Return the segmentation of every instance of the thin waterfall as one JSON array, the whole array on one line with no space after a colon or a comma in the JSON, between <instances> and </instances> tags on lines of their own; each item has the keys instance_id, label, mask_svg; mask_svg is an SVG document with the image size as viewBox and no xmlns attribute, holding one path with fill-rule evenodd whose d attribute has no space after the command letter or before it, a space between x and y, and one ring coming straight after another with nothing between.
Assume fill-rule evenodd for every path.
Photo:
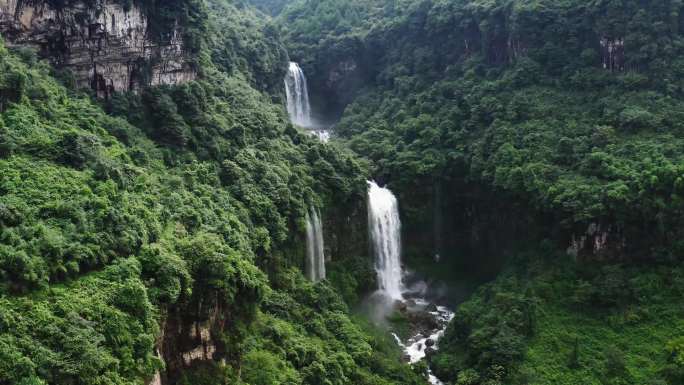
<instances>
[{"instance_id":1,"label":"thin waterfall","mask_svg":"<svg viewBox=\"0 0 684 385\"><path fill-rule=\"evenodd\" d=\"M284 80L287 100L287 108L290 119L293 124L303 127L312 127L311 112L306 78L304 73L297 63L290 61L288 72Z\"/></svg>"},{"instance_id":2,"label":"thin waterfall","mask_svg":"<svg viewBox=\"0 0 684 385\"><path fill-rule=\"evenodd\" d=\"M306 272L308 278L313 282L317 282L326 278L325 264L324 245L322 224L319 210L311 207L310 212L307 213L306 218L307 251Z\"/></svg>"},{"instance_id":3,"label":"thin waterfall","mask_svg":"<svg viewBox=\"0 0 684 385\"><path fill-rule=\"evenodd\" d=\"M368 181L368 202L369 229L375 256L375 264L380 290L392 299L402 299L403 286L401 260L401 226L397 199L389 189L380 187L373 181Z\"/></svg>"}]
</instances>

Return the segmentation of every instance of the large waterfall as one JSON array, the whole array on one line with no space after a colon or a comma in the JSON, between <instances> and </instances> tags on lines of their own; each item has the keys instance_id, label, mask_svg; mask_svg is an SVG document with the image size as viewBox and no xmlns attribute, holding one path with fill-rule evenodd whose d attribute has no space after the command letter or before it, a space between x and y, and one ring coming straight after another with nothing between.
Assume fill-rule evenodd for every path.
<instances>
[{"instance_id":1,"label":"large waterfall","mask_svg":"<svg viewBox=\"0 0 684 385\"><path fill-rule=\"evenodd\" d=\"M322 225L320 217L320 212L316 209L312 207L306 218L307 223L306 227L307 245L307 253L306 270L307 276L313 283L325 279L326 274L325 267L324 245Z\"/></svg>"},{"instance_id":2,"label":"large waterfall","mask_svg":"<svg viewBox=\"0 0 684 385\"><path fill-rule=\"evenodd\" d=\"M415 280L415 276L407 275L407 285L404 284L404 274L401 263L401 226L397 199L389 189L378 186L374 181L368 181L368 207L369 229L375 256L376 271L379 283L379 291L368 300L372 307L371 317L378 320L378 316L385 318L393 312L398 311L406 315L413 335L404 341L398 335L393 333L398 344L404 351L404 359L412 364L422 361L438 348L438 344L454 314L450 309L433 302L438 296L423 279L411 283L411 279ZM428 382L432 385L444 385L441 381L428 369ZM403 306L397 306L397 302L401 302Z\"/></svg>"},{"instance_id":3,"label":"large waterfall","mask_svg":"<svg viewBox=\"0 0 684 385\"><path fill-rule=\"evenodd\" d=\"M403 285L402 281L400 220L397 199L390 190L379 186L374 181L369 181L368 200L369 226L370 234L375 255L375 262L380 291L391 298L396 299L402 299Z\"/></svg>"},{"instance_id":4,"label":"large waterfall","mask_svg":"<svg viewBox=\"0 0 684 385\"><path fill-rule=\"evenodd\" d=\"M285 86L287 101L287 108L290 119L293 124L303 127L308 127L312 126L311 114L306 77L298 64L290 61L288 73L285 78Z\"/></svg>"}]
</instances>

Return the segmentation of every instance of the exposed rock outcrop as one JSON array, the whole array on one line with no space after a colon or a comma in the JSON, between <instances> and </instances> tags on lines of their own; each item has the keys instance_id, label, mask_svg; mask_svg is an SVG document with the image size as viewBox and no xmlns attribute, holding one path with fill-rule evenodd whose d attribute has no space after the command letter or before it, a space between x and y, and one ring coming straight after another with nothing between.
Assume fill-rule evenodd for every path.
<instances>
[{"instance_id":1,"label":"exposed rock outcrop","mask_svg":"<svg viewBox=\"0 0 684 385\"><path fill-rule=\"evenodd\" d=\"M106 97L116 91L134 91L145 85L176 84L194 79L196 75L184 46L181 27L176 25L169 36L161 38L150 33L148 15L135 3L127 6L117 0L98 0L92 1L74 0L60 7L53 6L50 2L42 0L27 1L17 0L0 0L0 31L9 46L31 46L36 48L41 56L47 58L57 67L71 70L75 77L77 86L85 88L90 87L101 97Z\"/></svg>"},{"instance_id":2,"label":"exposed rock outcrop","mask_svg":"<svg viewBox=\"0 0 684 385\"><path fill-rule=\"evenodd\" d=\"M606 37L602 37L600 41L602 63L602 67L613 72L625 71L625 42L623 38L618 38L614 39Z\"/></svg>"},{"instance_id":3,"label":"exposed rock outcrop","mask_svg":"<svg viewBox=\"0 0 684 385\"><path fill-rule=\"evenodd\" d=\"M613 259L619 259L625 257L624 253L627 246L626 240L614 226L591 223L585 232L578 235L573 234L567 249L567 254L576 258L583 258L592 260Z\"/></svg>"},{"instance_id":4,"label":"exposed rock outcrop","mask_svg":"<svg viewBox=\"0 0 684 385\"><path fill-rule=\"evenodd\" d=\"M162 332L157 343L158 353L165 363L165 370L154 377L147 385L171 385L176 383L181 373L194 365L209 362L226 362L226 351L220 335L227 332L228 322L230 314L218 296L212 301L201 303L199 307L193 311L185 307L172 307L167 313L162 324Z\"/></svg>"}]
</instances>

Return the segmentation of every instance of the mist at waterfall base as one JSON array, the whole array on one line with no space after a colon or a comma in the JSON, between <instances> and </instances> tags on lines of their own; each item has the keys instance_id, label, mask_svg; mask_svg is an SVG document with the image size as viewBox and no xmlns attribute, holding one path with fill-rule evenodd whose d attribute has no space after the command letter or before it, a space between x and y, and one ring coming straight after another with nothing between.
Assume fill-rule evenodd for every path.
<instances>
[{"instance_id":1,"label":"mist at waterfall base","mask_svg":"<svg viewBox=\"0 0 684 385\"><path fill-rule=\"evenodd\" d=\"M308 279L313 282L317 282L326 278L323 231L320 212L312 206L306 216L306 236L307 256L305 270Z\"/></svg>"},{"instance_id":2,"label":"mist at waterfall base","mask_svg":"<svg viewBox=\"0 0 684 385\"><path fill-rule=\"evenodd\" d=\"M380 187L375 181L368 181L368 221L370 240L375 260L375 267L378 284L378 290L369 296L362 304L363 311L377 324L386 325L387 318L394 312L397 301L403 299L403 281L401 265L401 226L398 209L398 202L390 190Z\"/></svg>"},{"instance_id":3,"label":"mist at waterfall base","mask_svg":"<svg viewBox=\"0 0 684 385\"><path fill-rule=\"evenodd\" d=\"M317 136L322 142L327 142L330 138L330 131L328 127L316 122L312 115L312 111L309 96L307 81L303 71L298 64L290 61L287 74L284 79L287 103L287 109L290 120L294 125L304 128L313 135Z\"/></svg>"},{"instance_id":4,"label":"mist at waterfall base","mask_svg":"<svg viewBox=\"0 0 684 385\"><path fill-rule=\"evenodd\" d=\"M398 201L392 192L372 181L368 181L368 219L370 240L375 258L375 265L378 283L378 290L367 298L362 305L362 309L376 324L385 326L391 332L392 326L389 318L398 313L409 321L411 335L404 341L396 332L391 333L404 352L404 360L408 363L413 364L425 359L430 351L436 351L439 339L454 316L453 312L445 305L448 289L445 285L436 282L431 284L403 268L401 260L401 225ZM435 385L443 383L428 370L429 383Z\"/></svg>"}]
</instances>

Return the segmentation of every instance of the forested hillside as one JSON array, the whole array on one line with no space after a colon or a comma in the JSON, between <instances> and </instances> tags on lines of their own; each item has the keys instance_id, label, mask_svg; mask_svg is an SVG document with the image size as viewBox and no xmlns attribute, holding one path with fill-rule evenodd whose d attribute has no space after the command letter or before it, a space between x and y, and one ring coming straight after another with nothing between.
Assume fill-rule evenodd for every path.
<instances>
[{"instance_id":1,"label":"forested hillside","mask_svg":"<svg viewBox=\"0 0 684 385\"><path fill-rule=\"evenodd\" d=\"M200 4L201 17L193 18L191 27L206 32L197 36L198 79L181 85L150 87L138 93L117 94L106 100L96 100L81 91L67 88L69 76L60 71L60 82L53 77L54 71L29 48L0 48L0 384L350 384L421 384L423 375L399 363L399 351L387 337L360 320L352 319L340 292L350 301L373 284L371 264L361 252L336 255L330 267L329 282L313 284L303 278L305 215L313 205L325 213L363 211L366 166L346 151L319 143L288 123L278 96L264 93L280 86L287 58L276 31L251 10L236 6L230 1L218 0ZM326 225L344 227L346 218ZM365 244L345 249L366 251Z\"/></svg>"},{"instance_id":2,"label":"forested hillside","mask_svg":"<svg viewBox=\"0 0 684 385\"><path fill-rule=\"evenodd\" d=\"M468 273L479 272L496 280L475 293L459 310L433 363L439 378L456 384L679 384L682 380L679 344L682 331L681 273L684 183L684 149L682 61L684 5L677 1L527 1L523 0L313 1L291 1L276 18L290 53L306 70L319 113L340 119L333 129L341 142L372 161L372 174L389 184L400 196L407 254L423 266L437 254ZM454 280L465 272L454 270Z\"/></svg>"},{"instance_id":3,"label":"forested hillside","mask_svg":"<svg viewBox=\"0 0 684 385\"><path fill-rule=\"evenodd\" d=\"M587 385L678 385L684 382L684 3L680 0L259 0L33 0L29 2L0 1L0 229L0 385L242 385ZM307 115L293 120L294 109Z\"/></svg>"},{"instance_id":4,"label":"forested hillside","mask_svg":"<svg viewBox=\"0 0 684 385\"><path fill-rule=\"evenodd\" d=\"M580 238L592 223L608 235L609 254L671 254L678 246L681 211L682 94L680 53L682 44L681 5L675 2L595 2L588 5L552 2L500 1L409 1L404 3L363 1L321 2L295 2L282 13L280 22L292 54L303 61L320 93L339 92L331 78L337 76L363 79L337 128L338 134L350 140L350 147L376 161L377 171L409 191L411 185L464 183L481 185L516 197L526 210L543 214L553 226L541 235L558 238L570 246L572 234ZM653 244L668 244L667 250L652 250ZM346 73L338 67L345 62Z\"/></svg>"}]
</instances>

